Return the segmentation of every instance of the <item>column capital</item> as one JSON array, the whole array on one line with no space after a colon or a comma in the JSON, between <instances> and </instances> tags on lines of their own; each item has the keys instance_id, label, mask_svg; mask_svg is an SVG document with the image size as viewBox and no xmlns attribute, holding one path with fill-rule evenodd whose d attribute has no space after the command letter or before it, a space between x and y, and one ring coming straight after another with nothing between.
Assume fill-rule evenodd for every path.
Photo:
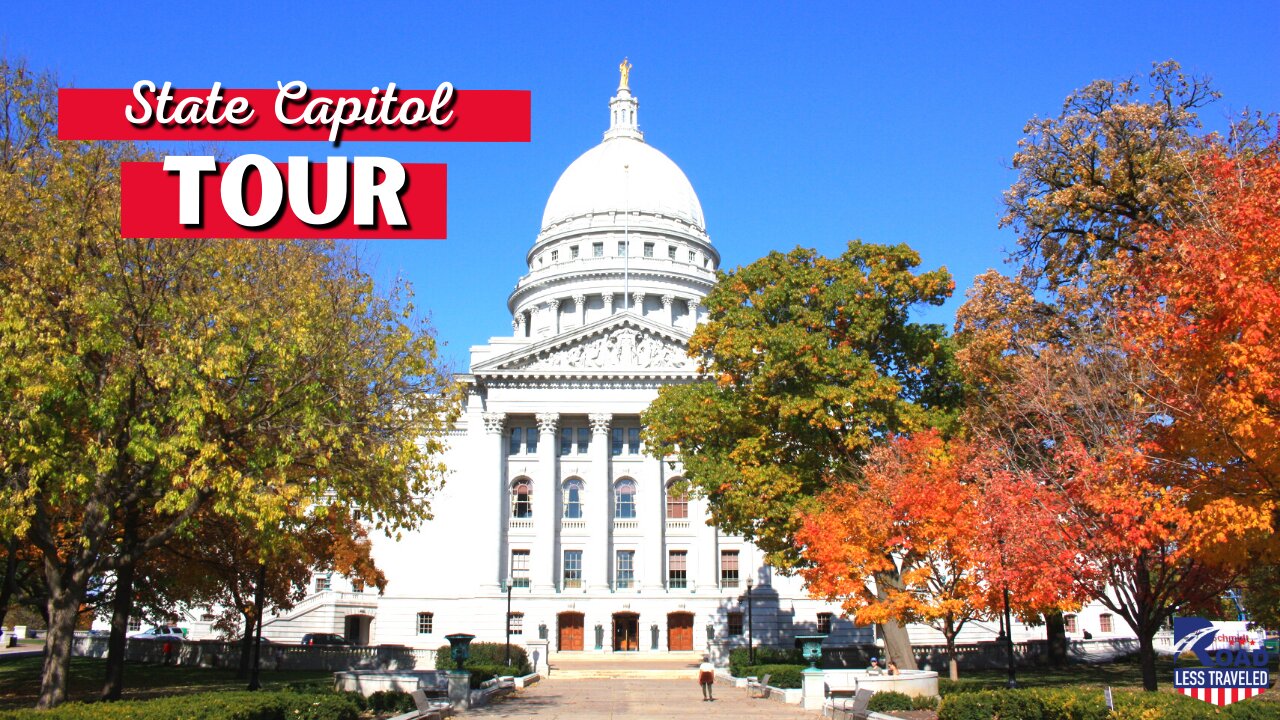
<instances>
[{"instance_id":1,"label":"column capital","mask_svg":"<svg viewBox=\"0 0 1280 720\"><path fill-rule=\"evenodd\" d=\"M665 310L669 310L672 306L675 298L674 295L668 294L662 296L661 300Z\"/></svg>"},{"instance_id":2,"label":"column capital","mask_svg":"<svg viewBox=\"0 0 1280 720\"><path fill-rule=\"evenodd\" d=\"M610 413L597 413L589 415L589 419L593 434L600 435L606 435L609 433L612 416Z\"/></svg>"},{"instance_id":3,"label":"column capital","mask_svg":"<svg viewBox=\"0 0 1280 720\"><path fill-rule=\"evenodd\" d=\"M541 412L536 415L537 424L540 432L544 434L552 434L556 433L559 423L559 413L555 412Z\"/></svg>"},{"instance_id":4,"label":"column capital","mask_svg":"<svg viewBox=\"0 0 1280 720\"><path fill-rule=\"evenodd\" d=\"M500 412L484 412L483 419L486 433L491 434L502 434L505 425L506 413Z\"/></svg>"},{"instance_id":5,"label":"column capital","mask_svg":"<svg viewBox=\"0 0 1280 720\"><path fill-rule=\"evenodd\" d=\"M611 311L613 307L614 303L615 293L609 292L604 292L601 296L607 311Z\"/></svg>"},{"instance_id":6,"label":"column capital","mask_svg":"<svg viewBox=\"0 0 1280 720\"><path fill-rule=\"evenodd\" d=\"M572 297L573 301L578 308L581 308L586 302L586 294L577 294Z\"/></svg>"}]
</instances>

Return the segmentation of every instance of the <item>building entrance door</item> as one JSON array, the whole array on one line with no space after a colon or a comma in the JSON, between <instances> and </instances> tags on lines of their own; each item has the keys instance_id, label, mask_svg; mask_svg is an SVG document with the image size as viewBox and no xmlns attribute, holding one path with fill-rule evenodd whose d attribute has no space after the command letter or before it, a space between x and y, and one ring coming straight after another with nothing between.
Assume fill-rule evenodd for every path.
<instances>
[{"instance_id":1,"label":"building entrance door","mask_svg":"<svg viewBox=\"0 0 1280 720\"><path fill-rule=\"evenodd\" d=\"M668 651L693 651L693 613L677 612L667 615L668 635Z\"/></svg>"},{"instance_id":2,"label":"building entrance door","mask_svg":"<svg viewBox=\"0 0 1280 720\"><path fill-rule=\"evenodd\" d=\"M576 612L564 612L557 615L558 625L558 640L557 647L559 651L582 651L584 638L584 614Z\"/></svg>"},{"instance_id":3,"label":"building entrance door","mask_svg":"<svg viewBox=\"0 0 1280 720\"><path fill-rule=\"evenodd\" d=\"M639 651L639 631L638 614L627 612L613 614L614 634L613 651Z\"/></svg>"}]
</instances>

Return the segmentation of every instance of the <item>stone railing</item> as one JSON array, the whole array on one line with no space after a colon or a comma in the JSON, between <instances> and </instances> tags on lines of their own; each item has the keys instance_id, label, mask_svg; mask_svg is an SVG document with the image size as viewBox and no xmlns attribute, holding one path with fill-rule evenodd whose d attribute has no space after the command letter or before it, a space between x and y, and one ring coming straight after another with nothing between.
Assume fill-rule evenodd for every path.
<instances>
[{"instance_id":1,"label":"stone railing","mask_svg":"<svg viewBox=\"0 0 1280 720\"><path fill-rule=\"evenodd\" d=\"M340 671L364 669L373 670L401 670L434 669L435 650L392 645L370 646L309 646L262 643L260 664L262 668L273 670L313 670ZM159 639L145 639L131 638L126 645L126 660L130 662L164 664L216 668L238 668L241 650L240 643L215 641L176 642ZM105 658L107 652L107 637L77 636L74 642L73 653L80 656Z\"/></svg>"}]
</instances>

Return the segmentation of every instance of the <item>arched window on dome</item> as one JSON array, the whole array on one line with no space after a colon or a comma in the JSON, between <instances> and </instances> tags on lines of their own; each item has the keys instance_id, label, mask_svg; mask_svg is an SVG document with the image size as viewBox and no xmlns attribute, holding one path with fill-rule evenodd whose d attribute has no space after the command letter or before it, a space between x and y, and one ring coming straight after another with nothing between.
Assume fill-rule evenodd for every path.
<instances>
[{"instance_id":1,"label":"arched window on dome","mask_svg":"<svg viewBox=\"0 0 1280 720\"><path fill-rule=\"evenodd\" d=\"M568 519L581 519L583 515L583 493L585 486L582 480L575 478L566 481L563 486L563 518Z\"/></svg>"},{"instance_id":2,"label":"arched window on dome","mask_svg":"<svg viewBox=\"0 0 1280 720\"><path fill-rule=\"evenodd\" d=\"M622 479L615 484L615 509L614 518L619 519L632 519L636 517L636 482L630 479Z\"/></svg>"},{"instance_id":3,"label":"arched window on dome","mask_svg":"<svg viewBox=\"0 0 1280 720\"><path fill-rule=\"evenodd\" d=\"M668 519L688 519L688 494L684 486L684 480L676 477L667 484L666 509Z\"/></svg>"},{"instance_id":4,"label":"arched window on dome","mask_svg":"<svg viewBox=\"0 0 1280 720\"><path fill-rule=\"evenodd\" d=\"M512 484L511 501L511 517L516 518L526 519L533 517L531 500L532 484L530 480L522 478L517 480Z\"/></svg>"}]
</instances>

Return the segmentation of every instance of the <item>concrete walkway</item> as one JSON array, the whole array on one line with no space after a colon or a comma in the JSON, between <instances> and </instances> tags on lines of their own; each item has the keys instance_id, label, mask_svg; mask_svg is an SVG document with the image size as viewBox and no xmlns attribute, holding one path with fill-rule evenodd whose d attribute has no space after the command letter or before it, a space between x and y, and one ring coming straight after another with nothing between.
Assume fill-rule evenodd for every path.
<instances>
[{"instance_id":1,"label":"concrete walkway","mask_svg":"<svg viewBox=\"0 0 1280 720\"><path fill-rule=\"evenodd\" d=\"M714 702L702 702L700 689L692 675L686 679L593 678L589 679L557 679L553 677L520 691L493 705L467 712L464 717L570 719L596 720L613 719L677 720L715 718L786 718L792 720L815 719L820 716L773 700L751 699L746 688L737 688L717 681Z\"/></svg>"}]
</instances>

